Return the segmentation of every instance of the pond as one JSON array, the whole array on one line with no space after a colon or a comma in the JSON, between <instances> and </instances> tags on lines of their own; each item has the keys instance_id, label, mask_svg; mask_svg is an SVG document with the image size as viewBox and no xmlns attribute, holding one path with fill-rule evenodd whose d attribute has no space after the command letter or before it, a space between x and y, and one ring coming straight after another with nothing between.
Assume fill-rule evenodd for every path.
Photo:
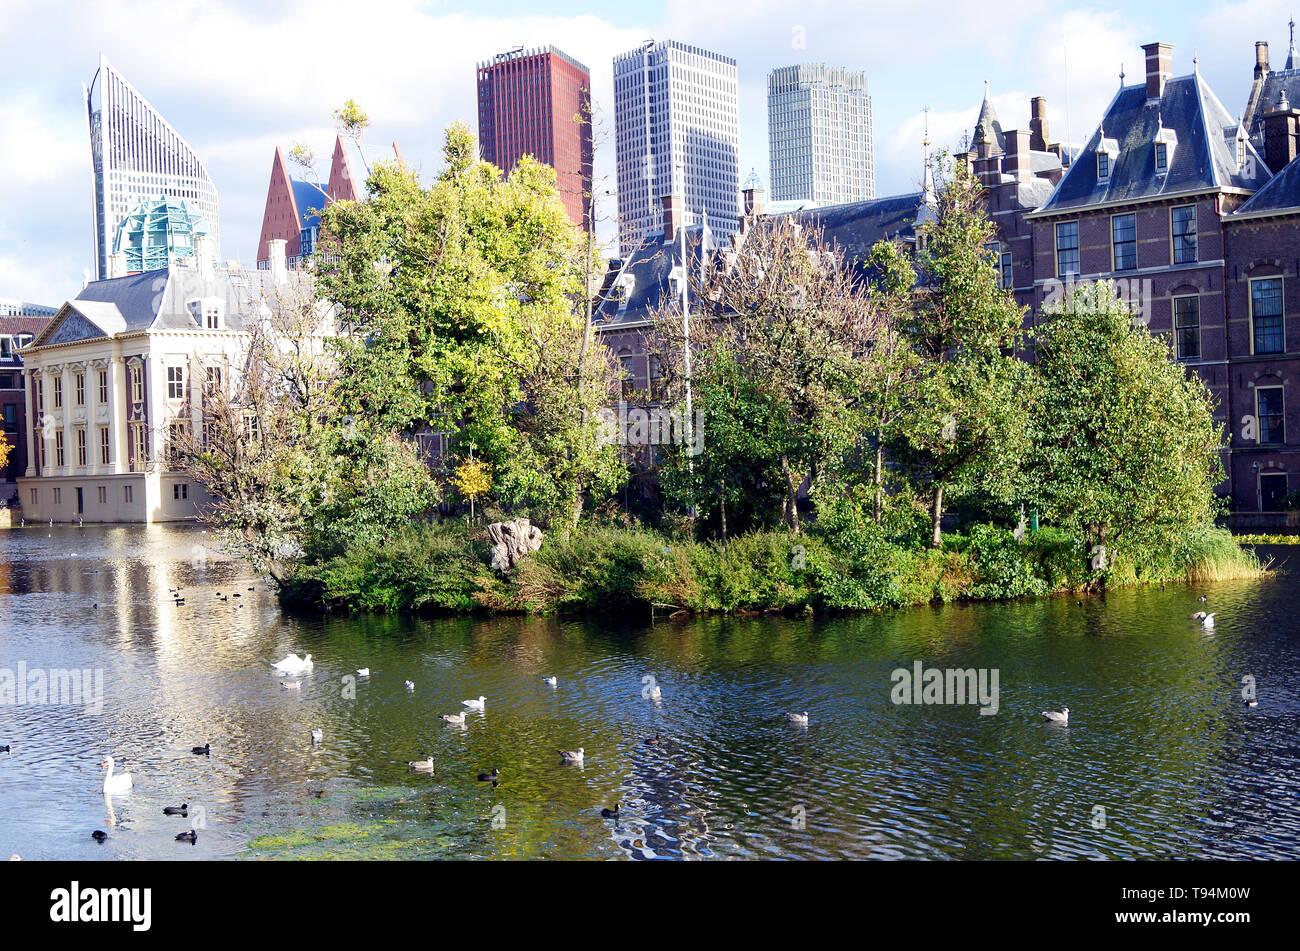
<instances>
[{"instance_id":1,"label":"pond","mask_svg":"<svg viewBox=\"0 0 1300 951\"><path fill-rule=\"evenodd\" d=\"M0 747L0 852L29 859L536 858L1300 858L1300 596L1285 548L1260 550L1279 561L1265 580L1115 591L1103 597L938 606L843 617L418 619L285 615L265 580L220 553L210 536L193 526L39 527L0 531ZM996 703L895 703L897 679L923 669L974 670L997 685ZM100 762L109 753L134 776L130 793L105 797ZM313 654L313 670L291 678L270 667L290 652ZM440 720L480 694L486 703L457 726ZM57 671L87 671L86 690L73 696ZM1068 726L1047 723L1039 711L1070 708ZM1259 704L1242 703L1243 678L1254 678ZM1217 613L1212 630L1188 618L1197 609ZM432 756L434 774L414 772L408 762ZM558 751L580 749L582 765L563 765ZM790 711L809 711L807 726L786 721ZM188 818L162 814L186 802ZM496 767L498 785L475 778ZM194 844L174 839L194 827ZM621 802L618 819L600 816Z\"/></svg>"}]
</instances>

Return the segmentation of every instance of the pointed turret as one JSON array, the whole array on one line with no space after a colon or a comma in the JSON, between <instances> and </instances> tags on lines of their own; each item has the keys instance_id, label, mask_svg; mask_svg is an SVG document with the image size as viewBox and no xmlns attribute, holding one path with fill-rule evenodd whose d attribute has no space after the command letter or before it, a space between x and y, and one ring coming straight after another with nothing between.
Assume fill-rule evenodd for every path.
<instances>
[{"instance_id":1,"label":"pointed turret","mask_svg":"<svg viewBox=\"0 0 1300 951\"><path fill-rule=\"evenodd\" d=\"M985 80L985 95L972 137L971 149L977 156L982 158L1005 151L1005 138L991 101L988 82Z\"/></svg>"}]
</instances>

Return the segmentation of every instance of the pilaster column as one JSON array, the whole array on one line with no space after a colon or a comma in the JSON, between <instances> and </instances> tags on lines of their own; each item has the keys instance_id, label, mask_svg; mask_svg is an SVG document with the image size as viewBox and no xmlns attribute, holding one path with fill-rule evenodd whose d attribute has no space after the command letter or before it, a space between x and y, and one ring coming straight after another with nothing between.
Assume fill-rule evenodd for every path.
<instances>
[{"instance_id":1,"label":"pilaster column","mask_svg":"<svg viewBox=\"0 0 1300 951\"><path fill-rule=\"evenodd\" d=\"M25 413L24 429L26 440L26 461L25 476L30 478L36 476L37 448L35 437L34 400L32 395L35 379L31 374L30 357L24 360L25 366L23 373L23 378Z\"/></svg>"}]
</instances>

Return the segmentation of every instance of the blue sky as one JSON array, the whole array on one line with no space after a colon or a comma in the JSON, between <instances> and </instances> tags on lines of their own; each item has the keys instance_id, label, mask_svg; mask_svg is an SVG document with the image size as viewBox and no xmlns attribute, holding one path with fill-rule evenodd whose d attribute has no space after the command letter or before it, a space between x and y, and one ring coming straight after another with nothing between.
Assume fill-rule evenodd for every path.
<instances>
[{"instance_id":1,"label":"blue sky","mask_svg":"<svg viewBox=\"0 0 1300 951\"><path fill-rule=\"evenodd\" d=\"M1251 83L1255 40L1268 40L1275 69L1285 62L1291 8L1283 1L1119 4L1024 1L1011 8L957 2L901 3L756 0L745 3L687 0L616 4L585 2L419 2L415 0L127 0L77 3L0 0L0 294L0 296L54 304L76 295L91 258L90 163L81 85L91 79L101 50L201 154L221 195L223 256L253 263L274 147L305 141L327 162L332 139L331 110L348 97L356 99L373 119L367 141L377 154L396 138L407 160L432 173L442 130L450 121L475 119L474 63L506 48L554 43L590 67L597 106L612 125L611 58L649 38L687 41L736 58L741 82L741 178L754 169L767 180L766 75L774 66L821 61L865 70L873 99L878 195L912 190L921 171L922 108L929 106L931 137L938 146L953 147L973 123L988 79L1003 128L1026 127L1030 95L1047 95L1053 138L1089 136L1118 86L1121 62L1130 84L1141 80L1143 42L1172 42L1175 75L1190 73L1195 49L1202 72L1231 112L1241 112ZM612 190L612 133L597 164Z\"/></svg>"}]
</instances>

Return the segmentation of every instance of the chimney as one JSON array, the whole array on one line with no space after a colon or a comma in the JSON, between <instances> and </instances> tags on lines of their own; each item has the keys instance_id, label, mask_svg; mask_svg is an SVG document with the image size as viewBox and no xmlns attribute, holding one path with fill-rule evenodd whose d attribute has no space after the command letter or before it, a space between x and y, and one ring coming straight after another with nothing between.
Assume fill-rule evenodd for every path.
<instances>
[{"instance_id":1,"label":"chimney","mask_svg":"<svg viewBox=\"0 0 1300 951\"><path fill-rule=\"evenodd\" d=\"M1030 153L1032 137L1032 132L1027 130L1009 130L1004 133L1007 151L1003 161L1003 171L1011 176L1015 181L1027 181L1032 178L1032 170Z\"/></svg>"},{"instance_id":2,"label":"chimney","mask_svg":"<svg viewBox=\"0 0 1300 951\"><path fill-rule=\"evenodd\" d=\"M127 256L125 252L117 252L108 256L108 269L107 278L110 279L122 277L127 274Z\"/></svg>"},{"instance_id":3,"label":"chimney","mask_svg":"<svg viewBox=\"0 0 1300 951\"><path fill-rule=\"evenodd\" d=\"M1254 70L1254 77L1258 80L1270 72L1268 41L1257 41L1255 45L1256 55L1256 62Z\"/></svg>"},{"instance_id":4,"label":"chimney","mask_svg":"<svg viewBox=\"0 0 1300 951\"><path fill-rule=\"evenodd\" d=\"M676 195L665 195L661 198L663 209L663 242L667 244L673 242L678 237L678 230L683 222L683 218L680 198Z\"/></svg>"},{"instance_id":5,"label":"chimney","mask_svg":"<svg viewBox=\"0 0 1300 951\"><path fill-rule=\"evenodd\" d=\"M287 280L286 239L273 239L268 242L269 267L274 282L278 284L283 283Z\"/></svg>"},{"instance_id":6,"label":"chimney","mask_svg":"<svg viewBox=\"0 0 1300 951\"><path fill-rule=\"evenodd\" d=\"M974 164L975 176L983 186L991 188L1001 183L1003 155L1000 153L976 158Z\"/></svg>"},{"instance_id":7,"label":"chimney","mask_svg":"<svg viewBox=\"0 0 1300 951\"><path fill-rule=\"evenodd\" d=\"M1165 83L1172 74L1172 44L1156 42L1144 45L1146 69L1146 93L1148 101L1162 98Z\"/></svg>"},{"instance_id":8,"label":"chimney","mask_svg":"<svg viewBox=\"0 0 1300 951\"><path fill-rule=\"evenodd\" d=\"M1292 108L1283 91L1279 102L1263 116L1264 130L1264 158L1266 163L1275 174L1296 158L1298 153L1297 140L1300 136L1300 112Z\"/></svg>"},{"instance_id":9,"label":"chimney","mask_svg":"<svg viewBox=\"0 0 1300 951\"><path fill-rule=\"evenodd\" d=\"M765 190L759 187L755 186L746 188L742 191L743 205L743 214L745 218L757 217L763 214Z\"/></svg>"},{"instance_id":10,"label":"chimney","mask_svg":"<svg viewBox=\"0 0 1300 951\"><path fill-rule=\"evenodd\" d=\"M1046 152L1050 143L1048 128L1047 110L1045 97L1039 96L1031 98L1030 127L1030 141L1029 148L1035 151Z\"/></svg>"},{"instance_id":11,"label":"chimney","mask_svg":"<svg viewBox=\"0 0 1300 951\"><path fill-rule=\"evenodd\" d=\"M214 277L214 256L211 237L201 234L194 237L194 253L197 270L203 278L210 279Z\"/></svg>"}]
</instances>

